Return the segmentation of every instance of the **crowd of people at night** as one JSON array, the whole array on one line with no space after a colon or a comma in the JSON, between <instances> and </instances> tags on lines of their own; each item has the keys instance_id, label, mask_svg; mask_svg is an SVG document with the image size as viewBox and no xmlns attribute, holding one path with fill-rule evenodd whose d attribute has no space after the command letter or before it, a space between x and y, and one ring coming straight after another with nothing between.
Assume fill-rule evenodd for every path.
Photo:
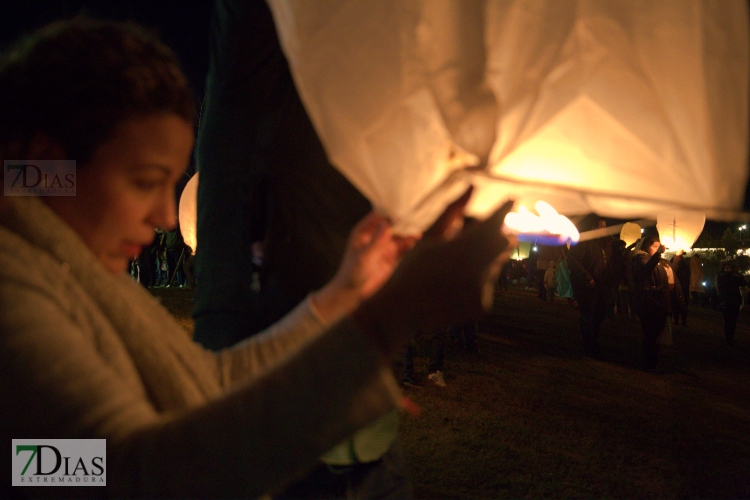
<instances>
[{"instance_id":1,"label":"crowd of people at night","mask_svg":"<svg viewBox=\"0 0 750 500\"><path fill-rule=\"evenodd\" d=\"M499 290L507 290L508 282L524 286L526 290L537 290L539 299L549 302L561 297L580 311L580 333L584 355L601 360L602 354L599 341L605 320L610 317L615 321L639 321L643 332L643 347L644 369L657 372L660 345L671 345L673 328L688 328L688 305L720 310L724 319L724 332L727 345L733 346L738 316L743 303L748 280L740 273L736 259L723 261L716 276L706 276L699 252L688 256L683 251L669 252L660 242L658 234L651 233L629 245L612 235L588 240L571 247L534 246L528 258L509 262L501 275L497 286ZM606 221L598 218L595 227L585 229L605 229Z\"/></svg>"},{"instance_id":2,"label":"crowd of people at night","mask_svg":"<svg viewBox=\"0 0 750 500\"><path fill-rule=\"evenodd\" d=\"M159 228L155 229L155 235L152 243L144 247L140 254L129 262L129 271L132 278L147 288L162 287L194 288L196 283L194 271L194 259L193 252L190 246L185 244L178 226L174 230L166 231Z\"/></svg>"}]
</instances>

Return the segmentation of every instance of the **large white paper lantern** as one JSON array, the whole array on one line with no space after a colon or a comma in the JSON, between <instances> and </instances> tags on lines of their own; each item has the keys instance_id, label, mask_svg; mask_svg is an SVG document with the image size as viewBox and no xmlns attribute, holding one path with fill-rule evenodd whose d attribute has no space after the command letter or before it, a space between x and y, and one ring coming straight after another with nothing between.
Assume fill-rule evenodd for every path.
<instances>
[{"instance_id":1,"label":"large white paper lantern","mask_svg":"<svg viewBox=\"0 0 750 500\"><path fill-rule=\"evenodd\" d=\"M194 256L197 249L197 193L199 178L199 173L195 173L188 182L183 190L179 203L178 217L180 225L180 230L184 241L192 250Z\"/></svg>"},{"instance_id":2,"label":"large white paper lantern","mask_svg":"<svg viewBox=\"0 0 750 500\"><path fill-rule=\"evenodd\" d=\"M657 222L656 226L658 231L661 243L670 251L681 251L689 250L700 235L704 227L706 218L704 214L693 212L677 211L675 212L662 213L657 216Z\"/></svg>"},{"instance_id":3,"label":"large white paper lantern","mask_svg":"<svg viewBox=\"0 0 750 500\"><path fill-rule=\"evenodd\" d=\"M316 2L306 0L268 0L298 90L332 163L378 208L395 218L405 229L422 227L470 182L478 187L469 212L480 217L509 196L530 209L541 199L565 215L591 212L618 218L652 217L675 208L698 210L717 219L741 208L747 177L748 97L748 8L745 0L347 0Z\"/></svg>"}]
</instances>

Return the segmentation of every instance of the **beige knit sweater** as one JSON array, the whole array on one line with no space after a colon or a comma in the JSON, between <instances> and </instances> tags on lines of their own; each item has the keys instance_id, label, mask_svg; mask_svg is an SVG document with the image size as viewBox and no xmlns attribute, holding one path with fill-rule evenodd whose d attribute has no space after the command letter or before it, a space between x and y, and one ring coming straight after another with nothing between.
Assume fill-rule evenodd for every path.
<instances>
[{"instance_id":1,"label":"beige knit sweater","mask_svg":"<svg viewBox=\"0 0 750 500\"><path fill-rule=\"evenodd\" d=\"M357 429L395 406L393 383L378 351L348 318L327 330L315 319L306 300L276 326L231 349L216 354L198 347L152 296L126 275L113 276L102 267L76 234L39 199L32 197L5 197L0 215L0 442L10 447L11 439L70 438L107 438L107 487L72 488L68 487L15 488L14 493L32 497L88 495L116 497L228 498L257 496L280 484ZM6 479L1 491L9 491L10 454L6 448L0 463Z\"/></svg>"}]
</instances>

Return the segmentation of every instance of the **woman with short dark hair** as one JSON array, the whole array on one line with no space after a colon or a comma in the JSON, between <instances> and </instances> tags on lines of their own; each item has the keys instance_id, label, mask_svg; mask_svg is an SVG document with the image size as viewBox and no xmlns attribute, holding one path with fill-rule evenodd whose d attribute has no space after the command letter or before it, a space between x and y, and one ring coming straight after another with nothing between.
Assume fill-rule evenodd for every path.
<instances>
[{"instance_id":1,"label":"woman with short dark hair","mask_svg":"<svg viewBox=\"0 0 750 500\"><path fill-rule=\"evenodd\" d=\"M0 149L3 159L45 160L56 167L76 159L75 196L5 196L0 199L0 423L0 443L19 438L58 439L98 438L107 440L107 483L105 491L67 489L66 496L91 494L116 497L256 497L279 486L347 436L397 406L400 397L388 365L409 332L469 320L490 308L496 273L509 257L509 241L500 231L509 203L485 221L449 239L448 230L461 215L470 191L450 206L425 238L399 262L415 239L393 237L388 219L371 213L353 230L342 265L334 278L267 331L217 354L197 346L162 306L125 273L129 261L153 240L154 227L169 229L176 225L174 187L186 167L193 148L193 113L189 89L172 53L146 32L132 25L79 19L50 25L13 49L0 63ZM7 491L7 482L0 496L39 496L53 489ZM7 452L0 459L0 470L11 470Z\"/></svg>"}]
</instances>

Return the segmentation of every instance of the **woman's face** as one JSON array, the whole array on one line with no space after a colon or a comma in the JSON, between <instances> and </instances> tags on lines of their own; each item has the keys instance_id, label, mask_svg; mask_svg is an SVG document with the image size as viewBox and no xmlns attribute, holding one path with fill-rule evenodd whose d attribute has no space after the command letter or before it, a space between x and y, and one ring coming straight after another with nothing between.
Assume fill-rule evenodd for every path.
<instances>
[{"instance_id":1,"label":"woman's face","mask_svg":"<svg viewBox=\"0 0 750 500\"><path fill-rule=\"evenodd\" d=\"M96 150L90 162L77 170L77 195L72 197L51 197L44 199L79 235L87 246L111 273L120 273L126 270L129 260L139 255L143 247L153 242L155 227L171 229L176 225L175 185L185 170L193 148L193 126L180 117L171 113L134 118L120 124L110 139Z\"/></svg>"},{"instance_id":2,"label":"woman's face","mask_svg":"<svg viewBox=\"0 0 750 500\"><path fill-rule=\"evenodd\" d=\"M653 256L659 249L661 245L660 241L657 240L652 243L648 249L648 251L649 255Z\"/></svg>"}]
</instances>

